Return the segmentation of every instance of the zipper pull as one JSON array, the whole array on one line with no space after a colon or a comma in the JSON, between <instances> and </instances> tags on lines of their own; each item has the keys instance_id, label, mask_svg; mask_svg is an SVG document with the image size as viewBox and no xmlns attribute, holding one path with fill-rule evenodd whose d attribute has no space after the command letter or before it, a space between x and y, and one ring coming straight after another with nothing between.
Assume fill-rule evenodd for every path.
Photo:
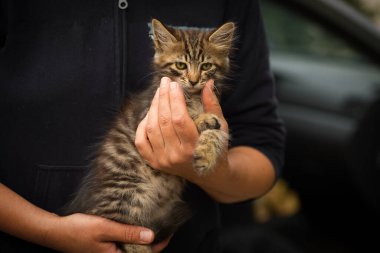
<instances>
[{"instance_id":1,"label":"zipper pull","mask_svg":"<svg viewBox=\"0 0 380 253\"><path fill-rule=\"evenodd\" d=\"M118 5L119 8L122 9L126 9L128 6L128 1L126 0L119 0Z\"/></svg>"}]
</instances>

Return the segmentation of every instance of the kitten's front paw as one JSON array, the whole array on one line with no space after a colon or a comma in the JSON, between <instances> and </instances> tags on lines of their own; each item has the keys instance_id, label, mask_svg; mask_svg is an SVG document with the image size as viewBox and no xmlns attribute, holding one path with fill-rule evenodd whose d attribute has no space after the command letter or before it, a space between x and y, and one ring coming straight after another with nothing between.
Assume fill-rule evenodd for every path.
<instances>
[{"instance_id":1,"label":"kitten's front paw","mask_svg":"<svg viewBox=\"0 0 380 253\"><path fill-rule=\"evenodd\" d=\"M200 133L208 129L219 129L221 128L221 124L219 119L216 115L208 113L201 113L195 121L197 128Z\"/></svg>"},{"instance_id":2,"label":"kitten's front paw","mask_svg":"<svg viewBox=\"0 0 380 253\"><path fill-rule=\"evenodd\" d=\"M211 172L214 168L220 156L223 152L226 146L226 141L227 143L228 138L227 134L221 130L212 130L208 129L208 130L203 131L199 137L198 143L195 149L194 154L194 158L193 165L196 172L201 176L205 175Z\"/></svg>"}]
</instances>

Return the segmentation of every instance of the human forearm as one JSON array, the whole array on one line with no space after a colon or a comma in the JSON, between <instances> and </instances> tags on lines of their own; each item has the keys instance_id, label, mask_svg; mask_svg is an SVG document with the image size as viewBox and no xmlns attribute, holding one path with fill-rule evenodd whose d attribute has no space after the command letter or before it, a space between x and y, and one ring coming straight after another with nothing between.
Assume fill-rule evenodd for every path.
<instances>
[{"instance_id":1,"label":"human forearm","mask_svg":"<svg viewBox=\"0 0 380 253\"><path fill-rule=\"evenodd\" d=\"M51 246L46 237L52 225L57 221L58 217L54 214L46 211L35 206L17 194L12 191L4 185L0 183L0 194L1 198L0 205L0 230L13 235L38 244L46 246Z\"/></svg>"},{"instance_id":2,"label":"human forearm","mask_svg":"<svg viewBox=\"0 0 380 253\"><path fill-rule=\"evenodd\" d=\"M215 170L214 172L209 175L201 177L194 176L190 180L197 184L216 200L223 203L231 203L246 200L252 198L258 197L264 194L270 189L273 184L275 179L275 175L273 167L271 163L267 157L257 150L250 147L238 146L228 151L228 160L224 159Z\"/></svg>"}]
</instances>

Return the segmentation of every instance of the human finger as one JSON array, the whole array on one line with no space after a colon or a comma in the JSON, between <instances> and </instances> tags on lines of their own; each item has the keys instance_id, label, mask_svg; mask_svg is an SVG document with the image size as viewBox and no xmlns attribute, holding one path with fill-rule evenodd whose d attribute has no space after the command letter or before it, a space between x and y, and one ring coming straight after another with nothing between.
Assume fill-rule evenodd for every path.
<instances>
[{"instance_id":1,"label":"human finger","mask_svg":"<svg viewBox=\"0 0 380 253\"><path fill-rule=\"evenodd\" d=\"M106 241L118 242L122 243L131 244L151 244L154 239L154 232L144 227L128 225L119 223L109 220L105 220L102 225L102 231L103 231L101 240Z\"/></svg>"},{"instance_id":2,"label":"human finger","mask_svg":"<svg viewBox=\"0 0 380 253\"><path fill-rule=\"evenodd\" d=\"M158 88L153 99L149 110L147 116L146 133L150 143L152 147L153 153L160 154L164 151L164 143L158 121L158 112L159 94L159 90Z\"/></svg>"},{"instance_id":3,"label":"human finger","mask_svg":"<svg viewBox=\"0 0 380 253\"><path fill-rule=\"evenodd\" d=\"M202 102L206 113L211 113L219 117L222 121L222 130L227 131L228 128L227 123L225 119L218 99L213 90L214 90L214 82L213 80L209 80L202 91Z\"/></svg>"},{"instance_id":4,"label":"human finger","mask_svg":"<svg viewBox=\"0 0 380 253\"><path fill-rule=\"evenodd\" d=\"M148 139L146 128L147 122L147 115L139 124L137 129L136 132L135 141L135 145L138 151L143 158L148 161L152 161L153 158L154 160L153 149Z\"/></svg>"},{"instance_id":5,"label":"human finger","mask_svg":"<svg viewBox=\"0 0 380 253\"><path fill-rule=\"evenodd\" d=\"M182 145L189 145L194 146L196 142L198 137L198 133L196 127L187 110L185 98L182 90L176 82L170 82L170 99L171 103L170 104L172 121L173 127Z\"/></svg>"},{"instance_id":6,"label":"human finger","mask_svg":"<svg viewBox=\"0 0 380 253\"><path fill-rule=\"evenodd\" d=\"M170 147L179 143L179 139L174 129L172 124L171 111L171 103L169 94L170 90L169 86L170 84L170 79L166 77L162 77L159 92L159 100L158 107L159 123L163 141L164 141L165 148L167 152L171 152Z\"/></svg>"}]
</instances>

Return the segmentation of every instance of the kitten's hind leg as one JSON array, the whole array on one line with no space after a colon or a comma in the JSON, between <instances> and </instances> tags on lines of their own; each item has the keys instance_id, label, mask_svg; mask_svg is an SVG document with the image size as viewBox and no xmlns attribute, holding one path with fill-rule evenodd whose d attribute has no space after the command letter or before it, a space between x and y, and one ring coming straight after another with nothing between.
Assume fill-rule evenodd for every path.
<instances>
[{"instance_id":1,"label":"kitten's hind leg","mask_svg":"<svg viewBox=\"0 0 380 253\"><path fill-rule=\"evenodd\" d=\"M145 245L129 244L125 244L120 246L124 253L152 253L152 250L150 245Z\"/></svg>"}]
</instances>

